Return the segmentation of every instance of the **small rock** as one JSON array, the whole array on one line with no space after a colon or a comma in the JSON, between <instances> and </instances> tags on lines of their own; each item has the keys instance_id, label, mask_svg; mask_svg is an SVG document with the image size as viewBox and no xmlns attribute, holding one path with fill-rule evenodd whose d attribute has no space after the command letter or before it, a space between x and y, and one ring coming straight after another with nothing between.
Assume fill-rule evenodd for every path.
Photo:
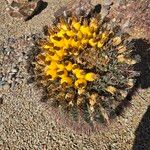
<instances>
[{"instance_id":1,"label":"small rock","mask_svg":"<svg viewBox=\"0 0 150 150\"><path fill-rule=\"evenodd\" d=\"M17 73L19 71L17 70L19 69L15 68L10 71L13 73Z\"/></svg>"},{"instance_id":2,"label":"small rock","mask_svg":"<svg viewBox=\"0 0 150 150\"><path fill-rule=\"evenodd\" d=\"M10 86L8 83L7 83L3 85L3 89L5 90L9 90Z\"/></svg>"}]
</instances>

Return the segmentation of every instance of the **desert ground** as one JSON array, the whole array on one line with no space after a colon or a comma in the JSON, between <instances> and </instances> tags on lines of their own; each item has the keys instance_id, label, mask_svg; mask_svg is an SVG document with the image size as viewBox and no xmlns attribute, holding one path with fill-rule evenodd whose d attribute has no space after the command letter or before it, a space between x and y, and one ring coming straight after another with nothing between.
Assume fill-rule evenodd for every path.
<instances>
[{"instance_id":1,"label":"desert ground","mask_svg":"<svg viewBox=\"0 0 150 150\"><path fill-rule=\"evenodd\" d=\"M0 150L26 150L30 150L34 149L39 150L103 150L150 150L150 86L149 82L150 72L150 67L145 67L144 74L142 73L141 86L132 98L130 107L125 108L124 113L116 118L106 127L102 127L99 131L88 134L84 132L77 132L65 124L57 121L55 114L48 106L48 104L40 102L40 99L42 94L41 90L36 87L34 83L28 84L27 80L29 77L26 67L28 57L27 52L32 46L31 42L35 35L41 33L43 26L51 24L54 17L54 13L62 6L67 5L67 0L59 0L55 1L51 0L45 0L48 4L46 8L40 13L28 21L21 20L10 17L6 10L8 7L5 0L0 0L0 62L1 66L0 79L0 143ZM139 39L139 38L148 40L150 38L147 27L149 26L149 18L145 18L146 23L143 22L138 24L133 21L133 26L127 30L134 38ZM145 1L147 8L145 5L138 8L137 12L140 15L132 15L134 17L141 15L143 17L142 13L149 11L149 1ZM96 0L92 0L93 5L99 3L103 3L106 1ZM129 11L127 11L129 6L127 1L124 7L126 15ZM137 10L131 10L132 13ZM142 11L138 11L141 7ZM148 59L148 56L143 57Z\"/></svg>"}]
</instances>

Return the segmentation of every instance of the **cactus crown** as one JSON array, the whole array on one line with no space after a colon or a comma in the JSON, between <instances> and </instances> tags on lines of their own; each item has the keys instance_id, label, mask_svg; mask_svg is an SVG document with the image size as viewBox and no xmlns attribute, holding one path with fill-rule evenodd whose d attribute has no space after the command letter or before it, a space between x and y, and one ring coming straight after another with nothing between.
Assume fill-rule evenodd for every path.
<instances>
[{"instance_id":1,"label":"cactus crown","mask_svg":"<svg viewBox=\"0 0 150 150\"><path fill-rule=\"evenodd\" d=\"M46 39L40 40L38 44L40 49L39 53L36 57L35 68L35 72L37 76L37 80L41 83L43 87L46 87L47 94L49 98L53 98L53 102L59 106L65 109L69 110L72 108L79 108L79 110L86 108L89 114L89 120L95 121L98 119L108 122L109 118L113 113L115 108L126 96L129 91L134 85L134 77L133 64L137 63L131 56L132 49L129 45L128 39L129 35L122 32L120 28L111 22L102 20L99 14L89 17L79 16L72 14L68 17L62 17L58 18L56 23L51 27L49 27L47 31L47 35Z\"/></svg>"}]
</instances>

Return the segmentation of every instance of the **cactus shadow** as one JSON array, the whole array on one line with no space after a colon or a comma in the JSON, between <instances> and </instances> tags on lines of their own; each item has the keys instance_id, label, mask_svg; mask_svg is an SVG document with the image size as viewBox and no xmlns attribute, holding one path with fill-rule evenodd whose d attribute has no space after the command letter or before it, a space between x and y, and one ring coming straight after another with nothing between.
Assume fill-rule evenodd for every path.
<instances>
[{"instance_id":1,"label":"cactus shadow","mask_svg":"<svg viewBox=\"0 0 150 150\"><path fill-rule=\"evenodd\" d=\"M145 114L144 114L142 119L141 122L140 122L138 127L135 132L135 137L134 144L132 148L134 149L132 150L148 150L150 147L150 104L149 106Z\"/></svg>"}]
</instances>

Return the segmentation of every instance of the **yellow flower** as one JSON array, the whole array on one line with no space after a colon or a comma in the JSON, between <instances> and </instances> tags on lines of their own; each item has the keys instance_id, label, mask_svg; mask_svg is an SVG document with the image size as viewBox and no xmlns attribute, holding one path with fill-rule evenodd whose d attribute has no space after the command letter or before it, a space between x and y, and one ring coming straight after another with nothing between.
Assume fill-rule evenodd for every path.
<instances>
[{"instance_id":1,"label":"yellow flower","mask_svg":"<svg viewBox=\"0 0 150 150\"><path fill-rule=\"evenodd\" d=\"M65 68L64 64L59 64L58 62L57 66L59 70L64 70Z\"/></svg>"},{"instance_id":2,"label":"yellow flower","mask_svg":"<svg viewBox=\"0 0 150 150\"><path fill-rule=\"evenodd\" d=\"M59 61L60 59L60 58L57 54L53 54L55 55L51 56L51 59L55 61Z\"/></svg>"},{"instance_id":3,"label":"yellow flower","mask_svg":"<svg viewBox=\"0 0 150 150\"><path fill-rule=\"evenodd\" d=\"M54 69L46 69L45 73L47 74L45 75L50 77L50 80L55 80L57 77L57 73L56 69L52 70Z\"/></svg>"},{"instance_id":4,"label":"yellow flower","mask_svg":"<svg viewBox=\"0 0 150 150\"><path fill-rule=\"evenodd\" d=\"M43 44L42 48L47 49L51 49L53 45L52 43L48 43L44 45Z\"/></svg>"},{"instance_id":5,"label":"yellow flower","mask_svg":"<svg viewBox=\"0 0 150 150\"><path fill-rule=\"evenodd\" d=\"M97 78L96 74L92 73L89 73L85 74L85 79L88 81L93 81Z\"/></svg>"},{"instance_id":6,"label":"yellow flower","mask_svg":"<svg viewBox=\"0 0 150 150\"><path fill-rule=\"evenodd\" d=\"M76 39L72 39L71 44L72 47L77 47L78 48L80 46L80 42L75 40Z\"/></svg>"},{"instance_id":7,"label":"yellow flower","mask_svg":"<svg viewBox=\"0 0 150 150\"><path fill-rule=\"evenodd\" d=\"M64 37L64 34L67 32L64 30L60 30L57 34L58 37Z\"/></svg>"},{"instance_id":8,"label":"yellow flower","mask_svg":"<svg viewBox=\"0 0 150 150\"><path fill-rule=\"evenodd\" d=\"M67 84L67 86L72 85L72 81L73 82L71 77L63 76L65 77L62 77L60 81L62 85L63 84Z\"/></svg>"},{"instance_id":9,"label":"yellow flower","mask_svg":"<svg viewBox=\"0 0 150 150\"><path fill-rule=\"evenodd\" d=\"M47 54L46 53L45 60L46 61L51 61L52 60L51 55Z\"/></svg>"},{"instance_id":10,"label":"yellow flower","mask_svg":"<svg viewBox=\"0 0 150 150\"><path fill-rule=\"evenodd\" d=\"M85 35L91 36L92 34L90 30L90 27L82 25L80 28L80 30L84 36Z\"/></svg>"},{"instance_id":11,"label":"yellow flower","mask_svg":"<svg viewBox=\"0 0 150 150\"><path fill-rule=\"evenodd\" d=\"M71 38L69 39L64 39L64 49L68 49L70 47L72 39Z\"/></svg>"},{"instance_id":12,"label":"yellow flower","mask_svg":"<svg viewBox=\"0 0 150 150\"><path fill-rule=\"evenodd\" d=\"M71 71L73 66L71 62L69 61L65 61L65 67L67 71Z\"/></svg>"},{"instance_id":13,"label":"yellow flower","mask_svg":"<svg viewBox=\"0 0 150 150\"><path fill-rule=\"evenodd\" d=\"M55 61L51 61L50 65L47 66L47 69L52 70L58 69L57 68L57 62Z\"/></svg>"},{"instance_id":14,"label":"yellow flower","mask_svg":"<svg viewBox=\"0 0 150 150\"><path fill-rule=\"evenodd\" d=\"M98 44L97 43L94 39L90 39L89 42L89 44L93 47L94 47Z\"/></svg>"},{"instance_id":15,"label":"yellow flower","mask_svg":"<svg viewBox=\"0 0 150 150\"><path fill-rule=\"evenodd\" d=\"M64 47L65 43L64 44L64 40L60 40L62 41L58 41L54 42L54 45L58 47L62 47L60 48Z\"/></svg>"},{"instance_id":16,"label":"yellow flower","mask_svg":"<svg viewBox=\"0 0 150 150\"><path fill-rule=\"evenodd\" d=\"M59 47L63 47L64 45L64 41L61 37L55 36L50 36L50 42L51 42L55 45L53 46Z\"/></svg>"},{"instance_id":17,"label":"yellow flower","mask_svg":"<svg viewBox=\"0 0 150 150\"><path fill-rule=\"evenodd\" d=\"M74 73L77 78L84 78L85 74L85 72L81 69L75 69L73 73Z\"/></svg>"},{"instance_id":18,"label":"yellow flower","mask_svg":"<svg viewBox=\"0 0 150 150\"><path fill-rule=\"evenodd\" d=\"M73 64L72 69L73 74L74 73L78 70L80 69L78 65L77 64Z\"/></svg>"},{"instance_id":19,"label":"yellow flower","mask_svg":"<svg viewBox=\"0 0 150 150\"><path fill-rule=\"evenodd\" d=\"M97 44L98 49L99 48L102 48L104 44L102 41L99 41Z\"/></svg>"},{"instance_id":20,"label":"yellow flower","mask_svg":"<svg viewBox=\"0 0 150 150\"><path fill-rule=\"evenodd\" d=\"M92 36L94 38L96 38L97 35L95 31Z\"/></svg>"},{"instance_id":21,"label":"yellow flower","mask_svg":"<svg viewBox=\"0 0 150 150\"><path fill-rule=\"evenodd\" d=\"M87 84L87 81L84 79L79 79L75 81L75 87L78 88L85 88Z\"/></svg>"},{"instance_id":22,"label":"yellow flower","mask_svg":"<svg viewBox=\"0 0 150 150\"><path fill-rule=\"evenodd\" d=\"M78 31L80 29L81 25L79 22L73 22L72 25L74 28L74 29Z\"/></svg>"},{"instance_id":23,"label":"yellow flower","mask_svg":"<svg viewBox=\"0 0 150 150\"><path fill-rule=\"evenodd\" d=\"M61 78L65 77L69 74L68 73L66 69L58 69L57 71L57 75Z\"/></svg>"},{"instance_id":24,"label":"yellow flower","mask_svg":"<svg viewBox=\"0 0 150 150\"><path fill-rule=\"evenodd\" d=\"M69 37L72 37L76 34L71 30L67 30L66 33Z\"/></svg>"},{"instance_id":25,"label":"yellow flower","mask_svg":"<svg viewBox=\"0 0 150 150\"><path fill-rule=\"evenodd\" d=\"M81 31L78 31L77 35L78 39L82 39L83 36L82 35Z\"/></svg>"},{"instance_id":26,"label":"yellow flower","mask_svg":"<svg viewBox=\"0 0 150 150\"><path fill-rule=\"evenodd\" d=\"M84 45L88 43L89 41L89 39L87 38L83 38L82 40L81 38L81 43Z\"/></svg>"},{"instance_id":27,"label":"yellow flower","mask_svg":"<svg viewBox=\"0 0 150 150\"><path fill-rule=\"evenodd\" d=\"M116 88L112 86L108 86L105 90L113 95L115 94L116 90Z\"/></svg>"},{"instance_id":28,"label":"yellow flower","mask_svg":"<svg viewBox=\"0 0 150 150\"><path fill-rule=\"evenodd\" d=\"M59 50L57 50L56 53L61 59L65 54L65 50L63 49Z\"/></svg>"}]
</instances>

